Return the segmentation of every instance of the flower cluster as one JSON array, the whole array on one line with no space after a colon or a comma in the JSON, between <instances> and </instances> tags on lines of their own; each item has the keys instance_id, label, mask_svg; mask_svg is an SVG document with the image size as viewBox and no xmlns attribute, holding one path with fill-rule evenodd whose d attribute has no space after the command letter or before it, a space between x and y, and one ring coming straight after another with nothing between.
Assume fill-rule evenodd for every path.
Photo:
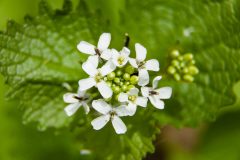
<instances>
[{"instance_id":1,"label":"flower cluster","mask_svg":"<svg viewBox=\"0 0 240 160\"><path fill-rule=\"evenodd\" d=\"M63 96L65 103L70 103L65 109L66 114L69 116L73 115L82 105L86 113L89 113L91 107L101 115L90 122L95 130L99 130L105 126L110 120L117 134L122 134L126 132L127 128L123 121L119 118L125 116L133 116L136 112L138 106L143 107L147 107L148 99L152 104L153 106L159 109L164 109L164 104L163 99L169 99L172 93L171 87L166 87L158 88L158 82L162 76L158 76L153 79L152 86L148 86L150 79L148 71L159 72L159 62L155 59L146 60L147 49L137 42L135 45L136 58L130 58L130 51L127 47L123 47L121 51L109 48L111 37L110 33L103 33L100 37L97 46L95 46L87 42L83 41L80 42L77 47L80 52L89 55L88 59L82 64L82 68L88 76L87 78L79 80L79 86L78 93L67 93Z\"/></svg>"},{"instance_id":2,"label":"flower cluster","mask_svg":"<svg viewBox=\"0 0 240 160\"><path fill-rule=\"evenodd\" d=\"M173 76L173 77L176 81L180 81L193 82L194 80L194 76L199 73L199 71L197 67L195 66L195 62L193 54L189 53L187 53L183 55L180 54L178 50L173 50L170 54L171 62L168 68L168 73Z\"/></svg>"}]
</instances>

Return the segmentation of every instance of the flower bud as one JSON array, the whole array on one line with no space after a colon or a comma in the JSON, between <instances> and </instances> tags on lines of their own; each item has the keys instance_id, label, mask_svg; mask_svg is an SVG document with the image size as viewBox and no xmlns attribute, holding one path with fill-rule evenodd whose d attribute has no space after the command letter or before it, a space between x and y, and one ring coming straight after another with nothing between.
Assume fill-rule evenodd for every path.
<instances>
[{"instance_id":1,"label":"flower bud","mask_svg":"<svg viewBox=\"0 0 240 160\"><path fill-rule=\"evenodd\" d=\"M169 66L168 68L168 72L169 74L173 74L177 71L176 70L173 66Z\"/></svg>"},{"instance_id":2,"label":"flower bud","mask_svg":"<svg viewBox=\"0 0 240 160\"><path fill-rule=\"evenodd\" d=\"M134 75L132 77L131 75L130 82L130 83L134 85L138 83L138 76Z\"/></svg>"},{"instance_id":3,"label":"flower bud","mask_svg":"<svg viewBox=\"0 0 240 160\"><path fill-rule=\"evenodd\" d=\"M108 80L113 80L115 77L115 72L112 72L107 75Z\"/></svg>"},{"instance_id":4,"label":"flower bud","mask_svg":"<svg viewBox=\"0 0 240 160\"><path fill-rule=\"evenodd\" d=\"M193 58L193 54L189 53L187 53L183 55L183 59L187 61L191 61Z\"/></svg>"},{"instance_id":5,"label":"flower bud","mask_svg":"<svg viewBox=\"0 0 240 160\"><path fill-rule=\"evenodd\" d=\"M121 92L121 90L119 86L116 86L112 88L114 93L116 93L116 94Z\"/></svg>"},{"instance_id":6,"label":"flower bud","mask_svg":"<svg viewBox=\"0 0 240 160\"><path fill-rule=\"evenodd\" d=\"M199 73L199 72L198 68L194 66L190 66L189 68L188 66L189 74L195 75Z\"/></svg>"},{"instance_id":7,"label":"flower bud","mask_svg":"<svg viewBox=\"0 0 240 160\"><path fill-rule=\"evenodd\" d=\"M188 74L185 74L183 77L183 79L189 82L193 82L194 78L194 77Z\"/></svg>"},{"instance_id":8,"label":"flower bud","mask_svg":"<svg viewBox=\"0 0 240 160\"><path fill-rule=\"evenodd\" d=\"M125 72L131 75L132 74L134 73L135 69L130 65L129 65L125 68Z\"/></svg>"},{"instance_id":9,"label":"flower bud","mask_svg":"<svg viewBox=\"0 0 240 160\"><path fill-rule=\"evenodd\" d=\"M181 76L177 73L176 73L173 75L175 80L178 81L179 81L181 80Z\"/></svg>"},{"instance_id":10,"label":"flower bud","mask_svg":"<svg viewBox=\"0 0 240 160\"><path fill-rule=\"evenodd\" d=\"M121 76L122 75L122 71L120 70L119 69L116 73L117 76Z\"/></svg>"},{"instance_id":11,"label":"flower bud","mask_svg":"<svg viewBox=\"0 0 240 160\"><path fill-rule=\"evenodd\" d=\"M130 80L130 74L126 73L124 73L123 77L126 81Z\"/></svg>"},{"instance_id":12,"label":"flower bud","mask_svg":"<svg viewBox=\"0 0 240 160\"><path fill-rule=\"evenodd\" d=\"M121 83L120 82L120 79L118 78L114 78L114 82L117 84Z\"/></svg>"},{"instance_id":13,"label":"flower bud","mask_svg":"<svg viewBox=\"0 0 240 160\"><path fill-rule=\"evenodd\" d=\"M171 57L174 58L178 57L180 54L178 50L173 50L170 54Z\"/></svg>"}]
</instances>

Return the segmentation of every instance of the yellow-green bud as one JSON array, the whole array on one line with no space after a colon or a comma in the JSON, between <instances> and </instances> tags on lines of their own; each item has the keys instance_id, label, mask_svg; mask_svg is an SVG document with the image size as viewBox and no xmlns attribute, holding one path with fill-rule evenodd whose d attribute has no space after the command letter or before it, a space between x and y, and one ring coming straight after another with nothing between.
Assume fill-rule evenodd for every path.
<instances>
[{"instance_id":1,"label":"yellow-green bud","mask_svg":"<svg viewBox=\"0 0 240 160\"><path fill-rule=\"evenodd\" d=\"M130 78L130 74L128 73L124 73L123 77L127 82Z\"/></svg>"},{"instance_id":2,"label":"yellow-green bud","mask_svg":"<svg viewBox=\"0 0 240 160\"><path fill-rule=\"evenodd\" d=\"M171 57L174 58L178 57L180 54L178 50L173 50L170 54Z\"/></svg>"},{"instance_id":3,"label":"yellow-green bud","mask_svg":"<svg viewBox=\"0 0 240 160\"><path fill-rule=\"evenodd\" d=\"M128 90L128 86L126 85L124 85L121 87L122 91L126 92Z\"/></svg>"},{"instance_id":4,"label":"yellow-green bud","mask_svg":"<svg viewBox=\"0 0 240 160\"><path fill-rule=\"evenodd\" d=\"M189 69L189 73L193 75L195 75L199 73L199 71L197 67L193 66L189 66L188 69Z\"/></svg>"},{"instance_id":5,"label":"yellow-green bud","mask_svg":"<svg viewBox=\"0 0 240 160\"><path fill-rule=\"evenodd\" d=\"M181 80L181 76L177 73L176 73L173 75L175 80L178 81L179 81Z\"/></svg>"},{"instance_id":6,"label":"yellow-green bud","mask_svg":"<svg viewBox=\"0 0 240 160\"><path fill-rule=\"evenodd\" d=\"M138 76L134 75L132 77L131 75L130 82L130 83L134 85L138 83Z\"/></svg>"},{"instance_id":7,"label":"yellow-green bud","mask_svg":"<svg viewBox=\"0 0 240 160\"><path fill-rule=\"evenodd\" d=\"M183 59L183 56L178 56L177 60L178 59L180 61L184 60Z\"/></svg>"},{"instance_id":8,"label":"yellow-green bud","mask_svg":"<svg viewBox=\"0 0 240 160\"><path fill-rule=\"evenodd\" d=\"M122 82L120 82L119 85L121 86L125 83Z\"/></svg>"},{"instance_id":9,"label":"yellow-green bud","mask_svg":"<svg viewBox=\"0 0 240 160\"><path fill-rule=\"evenodd\" d=\"M112 85L112 82L108 81L106 82L109 87L113 86Z\"/></svg>"},{"instance_id":10,"label":"yellow-green bud","mask_svg":"<svg viewBox=\"0 0 240 160\"><path fill-rule=\"evenodd\" d=\"M117 76L121 76L122 75L122 71L120 70L119 69L116 73Z\"/></svg>"},{"instance_id":11,"label":"yellow-green bud","mask_svg":"<svg viewBox=\"0 0 240 160\"><path fill-rule=\"evenodd\" d=\"M188 73L189 71L189 69L185 67L183 70L183 73Z\"/></svg>"},{"instance_id":12,"label":"yellow-green bud","mask_svg":"<svg viewBox=\"0 0 240 160\"><path fill-rule=\"evenodd\" d=\"M183 55L184 60L189 61L191 61L193 58L193 54L189 53Z\"/></svg>"},{"instance_id":13,"label":"yellow-green bud","mask_svg":"<svg viewBox=\"0 0 240 160\"><path fill-rule=\"evenodd\" d=\"M173 66L178 67L179 65L179 61L177 60L172 60L172 62L171 62Z\"/></svg>"},{"instance_id":14,"label":"yellow-green bud","mask_svg":"<svg viewBox=\"0 0 240 160\"><path fill-rule=\"evenodd\" d=\"M127 88L127 90L130 90L131 89L136 87L133 85L128 85Z\"/></svg>"},{"instance_id":15,"label":"yellow-green bud","mask_svg":"<svg viewBox=\"0 0 240 160\"><path fill-rule=\"evenodd\" d=\"M188 74L185 74L183 77L184 80L189 82L193 82L194 81L194 77Z\"/></svg>"},{"instance_id":16,"label":"yellow-green bud","mask_svg":"<svg viewBox=\"0 0 240 160\"><path fill-rule=\"evenodd\" d=\"M112 88L114 93L116 94L121 92L121 90L119 86L116 86Z\"/></svg>"},{"instance_id":17,"label":"yellow-green bud","mask_svg":"<svg viewBox=\"0 0 240 160\"><path fill-rule=\"evenodd\" d=\"M114 82L118 84L120 83L120 79L118 78L114 78Z\"/></svg>"},{"instance_id":18,"label":"yellow-green bud","mask_svg":"<svg viewBox=\"0 0 240 160\"><path fill-rule=\"evenodd\" d=\"M131 75L132 74L134 73L135 69L130 65L129 65L125 68L125 72Z\"/></svg>"},{"instance_id":19,"label":"yellow-green bud","mask_svg":"<svg viewBox=\"0 0 240 160\"><path fill-rule=\"evenodd\" d=\"M112 72L107 75L108 80L113 80L115 77L115 72Z\"/></svg>"},{"instance_id":20,"label":"yellow-green bud","mask_svg":"<svg viewBox=\"0 0 240 160\"><path fill-rule=\"evenodd\" d=\"M173 74L177 71L176 70L173 66L169 66L168 68L168 72L169 74Z\"/></svg>"},{"instance_id":21,"label":"yellow-green bud","mask_svg":"<svg viewBox=\"0 0 240 160\"><path fill-rule=\"evenodd\" d=\"M194 65L195 64L195 60L191 60L190 63Z\"/></svg>"}]
</instances>

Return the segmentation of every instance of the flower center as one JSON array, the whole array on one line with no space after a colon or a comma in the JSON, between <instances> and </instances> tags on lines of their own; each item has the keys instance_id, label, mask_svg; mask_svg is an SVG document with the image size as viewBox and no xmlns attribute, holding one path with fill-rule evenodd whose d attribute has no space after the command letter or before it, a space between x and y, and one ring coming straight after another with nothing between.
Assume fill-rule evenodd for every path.
<instances>
[{"instance_id":1,"label":"flower center","mask_svg":"<svg viewBox=\"0 0 240 160\"><path fill-rule=\"evenodd\" d=\"M95 80L96 82L100 82L103 78L101 74L99 73L95 75Z\"/></svg>"},{"instance_id":2,"label":"flower center","mask_svg":"<svg viewBox=\"0 0 240 160\"><path fill-rule=\"evenodd\" d=\"M148 92L150 93L148 94L153 95L158 95L158 92L157 92L153 90Z\"/></svg>"},{"instance_id":3,"label":"flower center","mask_svg":"<svg viewBox=\"0 0 240 160\"><path fill-rule=\"evenodd\" d=\"M147 61L143 61L138 63L138 68L145 68L145 66L144 66L146 62Z\"/></svg>"},{"instance_id":4,"label":"flower center","mask_svg":"<svg viewBox=\"0 0 240 160\"><path fill-rule=\"evenodd\" d=\"M137 97L133 95L131 95L128 97L128 101L129 100L133 102L135 102L135 101Z\"/></svg>"},{"instance_id":5,"label":"flower center","mask_svg":"<svg viewBox=\"0 0 240 160\"><path fill-rule=\"evenodd\" d=\"M118 62L121 66L124 62L125 58L123 56L119 56L117 62L118 60Z\"/></svg>"},{"instance_id":6,"label":"flower center","mask_svg":"<svg viewBox=\"0 0 240 160\"><path fill-rule=\"evenodd\" d=\"M83 97L74 96L72 97L80 101L84 101L88 99L89 98Z\"/></svg>"}]
</instances>

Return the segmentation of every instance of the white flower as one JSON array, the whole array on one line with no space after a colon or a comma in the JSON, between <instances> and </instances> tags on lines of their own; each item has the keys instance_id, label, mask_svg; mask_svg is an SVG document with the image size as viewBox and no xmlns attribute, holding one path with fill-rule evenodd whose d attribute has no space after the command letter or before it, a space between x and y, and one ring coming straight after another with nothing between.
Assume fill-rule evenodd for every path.
<instances>
[{"instance_id":1,"label":"white flower","mask_svg":"<svg viewBox=\"0 0 240 160\"><path fill-rule=\"evenodd\" d=\"M136 43L135 45L136 55L136 59L132 58L129 59L130 64L135 68L138 68L139 76L138 74L139 78L138 85L143 86L147 85L149 82L149 77L148 70L153 71L159 71L159 62L155 59L151 59L147 61L145 61L147 52L146 48L141 45L142 44Z\"/></svg>"},{"instance_id":2,"label":"white flower","mask_svg":"<svg viewBox=\"0 0 240 160\"><path fill-rule=\"evenodd\" d=\"M63 98L64 102L69 103L71 103L66 107L64 108L65 112L68 116L72 116L81 106L83 106L86 113L86 114L89 113L90 110L88 104L87 106L88 97L89 99L88 95L85 94L85 92L83 92L79 90L78 89L78 93L67 93L63 95Z\"/></svg>"},{"instance_id":3,"label":"white flower","mask_svg":"<svg viewBox=\"0 0 240 160\"><path fill-rule=\"evenodd\" d=\"M115 65L119 67L122 67L123 66L128 62L129 58L130 50L128 48L124 47L123 48L120 52L119 52L114 49L112 51L112 60Z\"/></svg>"},{"instance_id":4,"label":"white flower","mask_svg":"<svg viewBox=\"0 0 240 160\"><path fill-rule=\"evenodd\" d=\"M91 122L92 125L95 130L99 130L101 129L111 120L113 126L117 134L122 134L126 132L127 130L126 126L123 122L119 117L126 116L128 116L128 113L126 109L126 106L121 106L114 108L103 100L94 100L92 103L93 108L103 115L95 119Z\"/></svg>"},{"instance_id":5,"label":"white flower","mask_svg":"<svg viewBox=\"0 0 240 160\"><path fill-rule=\"evenodd\" d=\"M159 109L163 109L164 107L164 102L160 99L169 99L171 96L172 92L172 88L170 87L164 87L156 89L158 85L158 81L163 77L160 76L158 76L154 78L153 82L152 87L142 87L141 90L142 94L144 97L148 97L152 104L154 106Z\"/></svg>"},{"instance_id":6,"label":"white flower","mask_svg":"<svg viewBox=\"0 0 240 160\"><path fill-rule=\"evenodd\" d=\"M100 57L106 60L109 60L111 57L111 52L108 48L110 44L111 38L111 34L109 33L102 33L100 37L98 42L97 47L85 41L81 41L77 46L78 50L83 53L98 57L98 58Z\"/></svg>"},{"instance_id":7,"label":"white flower","mask_svg":"<svg viewBox=\"0 0 240 160\"><path fill-rule=\"evenodd\" d=\"M137 104L138 105L142 107L146 107L147 105L147 101L149 100L145 97L142 97L138 96L139 90L137 88L133 88L126 93L120 93L118 98L119 102L126 102L128 103L127 110L129 111L129 115L131 116L135 114L137 108Z\"/></svg>"},{"instance_id":8,"label":"white flower","mask_svg":"<svg viewBox=\"0 0 240 160\"><path fill-rule=\"evenodd\" d=\"M79 89L82 91L84 91L94 86L96 86L98 89L101 95L105 98L109 98L111 97L113 93L112 90L103 79L103 77L115 70L116 66L110 61L109 61L103 65L100 69L97 69L98 64L96 64L98 61L95 62L90 60L97 59L93 57L91 58L89 58L88 61L83 63L82 66L83 70L89 75L89 78L79 80Z\"/></svg>"}]
</instances>

